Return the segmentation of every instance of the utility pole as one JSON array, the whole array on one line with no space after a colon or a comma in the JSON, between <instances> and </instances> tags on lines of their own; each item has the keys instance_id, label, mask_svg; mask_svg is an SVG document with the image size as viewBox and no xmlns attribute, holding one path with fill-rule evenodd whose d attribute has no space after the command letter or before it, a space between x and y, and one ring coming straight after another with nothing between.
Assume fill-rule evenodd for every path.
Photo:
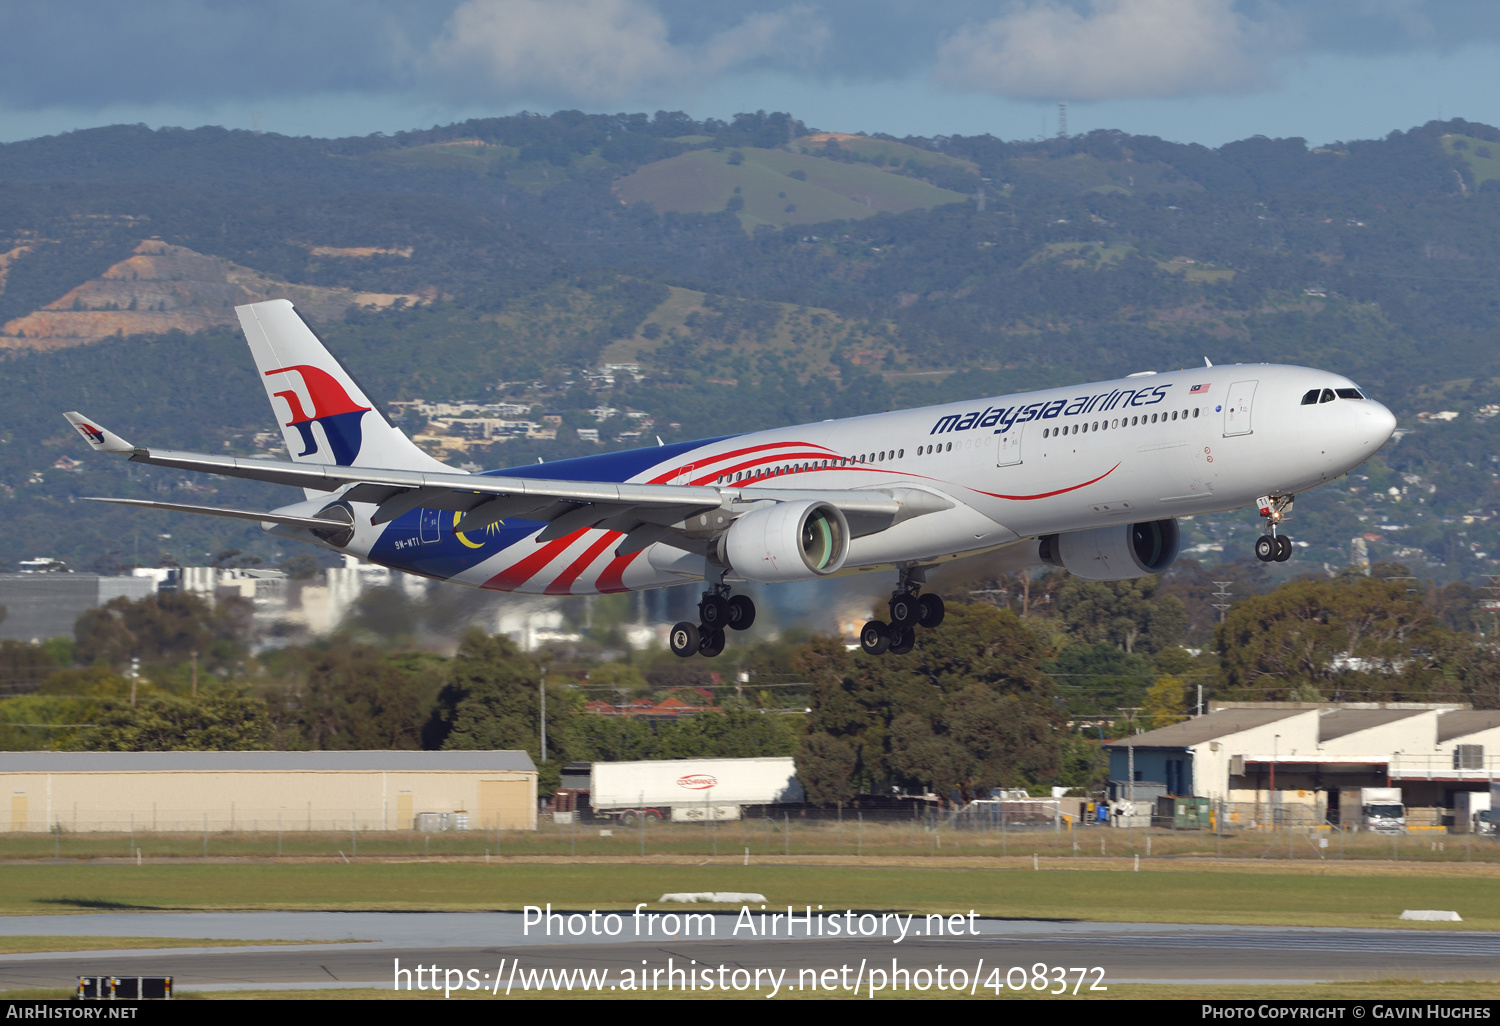
<instances>
[{"instance_id":1,"label":"utility pole","mask_svg":"<svg viewBox=\"0 0 1500 1026\"><path fill-rule=\"evenodd\" d=\"M543 665L539 684L540 702L540 750L541 760L544 764L547 759L546 718L546 701L545 688L547 676L547 667Z\"/></svg>"},{"instance_id":2,"label":"utility pole","mask_svg":"<svg viewBox=\"0 0 1500 1026\"><path fill-rule=\"evenodd\" d=\"M1483 588L1491 594L1491 599L1480 602L1481 607L1491 611L1493 628L1491 637L1500 637L1500 575L1486 575L1491 583Z\"/></svg>"},{"instance_id":3,"label":"utility pole","mask_svg":"<svg viewBox=\"0 0 1500 1026\"><path fill-rule=\"evenodd\" d=\"M1277 819L1277 801L1275 781L1276 764L1279 757L1279 734L1274 734L1273 739L1273 758L1270 769L1270 793L1272 826L1274 830Z\"/></svg>"},{"instance_id":4,"label":"utility pole","mask_svg":"<svg viewBox=\"0 0 1500 1026\"><path fill-rule=\"evenodd\" d=\"M134 708L137 703L137 687L139 675L139 663L140 661L138 657L132 657L131 661L130 678L131 682L130 695L130 705Z\"/></svg>"},{"instance_id":5,"label":"utility pole","mask_svg":"<svg viewBox=\"0 0 1500 1026\"><path fill-rule=\"evenodd\" d=\"M192 650L190 654L191 660L191 695L196 698L198 691L198 650Z\"/></svg>"}]
</instances>

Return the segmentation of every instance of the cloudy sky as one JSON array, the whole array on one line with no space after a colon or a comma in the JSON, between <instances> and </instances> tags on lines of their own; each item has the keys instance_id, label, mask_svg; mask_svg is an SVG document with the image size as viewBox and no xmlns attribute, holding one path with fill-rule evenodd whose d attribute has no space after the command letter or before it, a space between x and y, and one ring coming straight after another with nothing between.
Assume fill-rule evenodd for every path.
<instances>
[{"instance_id":1,"label":"cloudy sky","mask_svg":"<svg viewBox=\"0 0 1500 1026\"><path fill-rule=\"evenodd\" d=\"M1066 100L1070 133L1106 127L1213 145L1250 135L1303 136L1314 143L1379 136L1442 116L1500 124L1500 6L1495 0L945 0L482 0L44 0L6 0L0 4L0 142L119 122L190 126L213 124L301 135L348 135L428 126L478 116L575 108L591 112L682 110L700 118L758 109L790 111L810 125L829 130L1031 138L1057 131L1057 101Z\"/></svg>"}]
</instances>

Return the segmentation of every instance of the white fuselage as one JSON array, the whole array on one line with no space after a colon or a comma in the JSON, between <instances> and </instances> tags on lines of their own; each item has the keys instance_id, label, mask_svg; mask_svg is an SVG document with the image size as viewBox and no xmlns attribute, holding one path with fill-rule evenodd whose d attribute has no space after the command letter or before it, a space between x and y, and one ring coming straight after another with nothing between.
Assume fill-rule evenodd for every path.
<instances>
[{"instance_id":1,"label":"white fuselage","mask_svg":"<svg viewBox=\"0 0 1500 1026\"><path fill-rule=\"evenodd\" d=\"M1388 408L1368 398L1302 404L1310 389L1355 389L1347 378L1317 370L1280 365L1233 365L1136 376L1118 380L764 431L661 450L664 457L652 463L649 451L618 454L622 474L610 480L718 486L729 501L768 492L903 488L929 491L952 501L952 508L922 515L852 541L844 571L932 563L1045 535L1242 508L1264 495L1295 495L1341 475L1371 456L1390 438L1396 423ZM452 534L456 514L425 511L384 524L370 525L371 506L355 503L357 531L344 551L393 567L474 586L529 593L578 594L660 587L704 575L704 557L660 542L629 556L615 556L616 532L590 528L550 542L535 541L542 523L503 525L473 537ZM562 481L580 479L568 460L529 472ZM594 478L604 457L590 457ZM1021 563L1035 562L1033 545Z\"/></svg>"}]
</instances>

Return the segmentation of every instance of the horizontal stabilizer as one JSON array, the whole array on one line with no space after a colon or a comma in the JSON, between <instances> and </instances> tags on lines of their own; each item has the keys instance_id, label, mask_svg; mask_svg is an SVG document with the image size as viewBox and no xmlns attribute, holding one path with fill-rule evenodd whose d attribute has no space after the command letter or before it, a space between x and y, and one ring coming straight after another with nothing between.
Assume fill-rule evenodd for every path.
<instances>
[{"instance_id":1,"label":"horizontal stabilizer","mask_svg":"<svg viewBox=\"0 0 1500 1026\"><path fill-rule=\"evenodd\" d=\"M74 411L63 414L66 418L95 451L111 453L130 453L134 451L134 447L123 439L85 417L79 412Z\"/></svg>"},{"instance_id":2,"label":"horizontal stabilizer","mask_svg":"<svg viewBox=\"0 0 1500 1026\"><path fill-rule=\"evenodd\" d=\"M229 509L176 503L121 498L85 497L87 501L96 501L137 507L157 509L248 520L264 523L271 523L315 529L346 528L345 522L323 518L300 516L254 511Z\"/></svg>"}]
</instances>

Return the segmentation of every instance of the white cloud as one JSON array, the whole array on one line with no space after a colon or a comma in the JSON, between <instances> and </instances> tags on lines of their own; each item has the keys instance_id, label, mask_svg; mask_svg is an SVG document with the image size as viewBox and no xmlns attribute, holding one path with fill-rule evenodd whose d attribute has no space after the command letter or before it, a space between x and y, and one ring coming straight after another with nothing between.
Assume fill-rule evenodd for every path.
<instances>
[{"instance_id":1,"label":"white cloud","mask_svg":"<svg viewBox=\"0 0 1500 1026\"><path fill-rule=\"evenodd\" d=\"M755 14L693 46L673 43L667 22L657 10L640 0L465 0L454 12L429 54L428 69L459 88L534 98L598 103L636 98L668 87L694 83L754 62L797 63L821 46L827 31L802 8Z\"/></svg>"},{"instance_id":2,"label":"white cloud","mask_svg":"<svg viewBox=\"0 0 1500 1026\"><path fill-rule=\"evenodd\" d=\"M1294 34L1288 22L1255 22L1236 12L1230 0L1091 0L1083 9L1053 0L1019 3L988 23L967 26L954 33L940 46L937 75L943 85L1010 96L1086 100L1234 93L1252 90L1266 84L1268 63L1276 47L1292 43Z\"/></svg>"}]
</instances>

